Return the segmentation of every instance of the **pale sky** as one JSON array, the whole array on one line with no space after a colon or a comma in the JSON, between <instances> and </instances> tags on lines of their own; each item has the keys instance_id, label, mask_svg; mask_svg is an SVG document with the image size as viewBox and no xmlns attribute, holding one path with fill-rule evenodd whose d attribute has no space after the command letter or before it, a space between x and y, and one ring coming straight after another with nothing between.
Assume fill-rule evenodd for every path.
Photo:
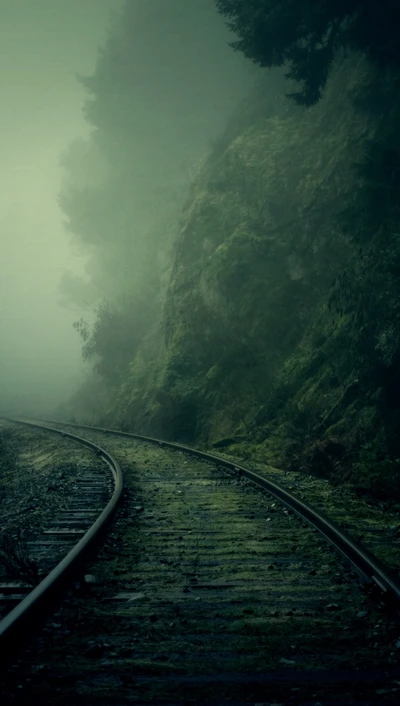
<instances>
[{"instance_id":1,"label":"pale sky","mask_svg":"<svg viewBox=\"0 0 400 706\"><path fill-rule=\"evenodd\" d=\"M80 343L71 326L78 313L63 309L58 303L58 288L64 269L82 272L84 264L63 224L63 216L56 203L61 181L61 171L58 166L59 155L73 139L89 134L82 113L84 94L74 74L91 74L94 70L98 46L106 37L110 10L120 10L123 0L0 0L0 87L1 93L0 138L0 411L38 413L50 411L54 404L64 399L77 384L81 373Z\"/></svg>"}]
</instances>

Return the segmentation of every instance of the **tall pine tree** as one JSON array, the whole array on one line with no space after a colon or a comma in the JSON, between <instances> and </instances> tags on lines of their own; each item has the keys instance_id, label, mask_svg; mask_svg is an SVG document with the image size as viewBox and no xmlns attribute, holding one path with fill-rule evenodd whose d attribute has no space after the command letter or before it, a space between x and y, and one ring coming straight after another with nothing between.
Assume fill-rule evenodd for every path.
<instances>
[{"instance_id":1,"label":"tall pine tree","mask_svg":"<svg viewBox=\"0 0 400 706\"><path fill-rule=\"evenodd\" d=\"M236 33L237 40L231 45L262 67L268 67L288 65L287 77L300 82L300 90L290 96L300 104L311 105L318 101L325 86L331 66L338 49L345 47L365 53L373 60L381 64L400 64L400 44L398 40L398 29L400 21L400 0L290 0L216 0L218 11L226 17L228 26Z\"/></svg>"}]
</instances>

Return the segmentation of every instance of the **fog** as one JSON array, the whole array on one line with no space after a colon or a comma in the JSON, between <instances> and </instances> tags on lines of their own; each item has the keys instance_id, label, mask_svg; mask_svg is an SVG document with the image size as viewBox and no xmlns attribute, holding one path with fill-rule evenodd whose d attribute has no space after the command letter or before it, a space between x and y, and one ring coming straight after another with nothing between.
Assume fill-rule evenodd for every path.
<instances>
[{"instance_id":1,"label":"fog","mask_svg":"<svg viewBox=\"0 0 400 706\"><path fill-rule=\"evenodd\" d=\"M121 4L118 0L19 0L0 3L0 80L2 103L0 114L1 153L0 168L0 408L12 412L47 412L79 383L82 367L79 341L71 326L77 313L59 304L59 284L65 270L80 273L84 267L84 258L71 243L57 199L61 183L60 154L71 140L89 135L90 130L82 114L84 91L75 74L89 74L94 71L98 45L104 41L107 31L110 10L118 10Z\"/></svg>"},{"instance_id":2,"label":"fog","mask_svg":"<svg viewBox=\"0 0 400 706\"><path fill-rule=\"evenodd\" d=\"M103 325L100 308L123 309L124 340L117 340L108 383L122 382L141 336L158 324L182 207L192 180L253 80L253 66L227 46L232 39L212 0L201 2L127 0L74 0L67 4L61 0L19 0L2 4L0 21L2 109L0 119L2 141L0 175L0 315L1 337L0 360L0 408L12 412L51 413L81 385L104 351L94 343L94 359L84 368L80 340L72 324L83 317L87 326ZM121 346L125 349L123 360L118 356Z\"/></svg>"}]
</instances>

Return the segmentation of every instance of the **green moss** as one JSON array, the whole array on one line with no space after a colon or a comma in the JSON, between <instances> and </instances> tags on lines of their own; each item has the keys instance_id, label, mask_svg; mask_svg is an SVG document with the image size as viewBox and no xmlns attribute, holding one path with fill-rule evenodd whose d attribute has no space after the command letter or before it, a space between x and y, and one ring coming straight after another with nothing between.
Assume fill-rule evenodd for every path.
<instances>
[{"instance_id":1,"label":"green moss","mask_svg":"<svg viewBox=\"0 0 400 706\"><path fill-rule=\"evenodd\" d=\"M309 469L313 464L312 452L331 439L338 439L346 451L340 459L325 458L321 473L341 475L352 469L359 484L368 484L375 462L379 479L387 473L388 487L396 475L393 464L400 453L395 431L400 421L399 404L394 400L398 387L397 279L399 256L397 213L379 212L378 230L360 254L360 222L367 220L369 205L380 200L370 198L371 178L366 186L356 165L371 163L367 142L388 133L398 107L393 97L393 114L377 117L357 108L357 100L379 81L366 61L351 56L336 65L321 102L306 111L281 100L274 115L264 109L264 97L255 92L248 107L231 120L230 128L197 175L182 213L162 318L163 342L155 346L156 335L146 337L130 365L130 377L122 385L110 415L117 424L122 420L136 431L192 443L228 447L247 459L253 456L275 465ZM386 451L374 461L361 454L382 434ZM390 74L384 80L391 86Z\"/></svg>"}]
</instances>

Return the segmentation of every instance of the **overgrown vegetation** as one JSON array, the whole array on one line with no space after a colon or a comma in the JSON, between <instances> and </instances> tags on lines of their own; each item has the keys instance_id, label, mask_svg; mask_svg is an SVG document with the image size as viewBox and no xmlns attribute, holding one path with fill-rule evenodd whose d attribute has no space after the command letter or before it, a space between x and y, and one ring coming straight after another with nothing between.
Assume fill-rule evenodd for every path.
<instances>
[{"instance_id":1,"label":"overgrown vegetation","mask_svg":"<svg viewBox=\"0 0 400 706\"><path fill-rule=\"evenodd\" d=\"M150 232L143 227L132 233L125 224L133 222L132 191L144 195L130 178L132 119L125 107L129 77L136 75L128 60L123 76L117 69L115 45L105 53L97 76L87 84L94 97L87 110L107 146L107 158L113 177L95 194L72 195L68 208L74 230L107 254L115 231L128 248L112 249L113 256L131 270L134 283L123 309L116 298L102 309L92 328L77 324L84 339L84 354L93 360L110 394L99 413L109 421L145 432L198 443L230 445L235 453L257 456L268 463L319 473L383 497L400 496L399 466L400 378L400 232L399 53L395 22L399 17L398 2L345 2L310 3L267 0L217 0L217 6L238 36L233 46L262 67L284 66L290 82L282 89L281 78L266 71L233 116L206 159L191 172L192 185ZM149 267L132 268L137 253L154 267L154 279L148 277ZM159 270L157 255L165 222L170 223ZM147 281L154 282L154 296L144 297L151 307L144 312L142 295ZM103 90L102 71L120 87L113 92ZM104 210L106 201L118 200L118 212ZM120 138L112 134L113 110ZM125 41L133 31L129 23L124 30ZM122 152L130 156L120 169ZM180 212L179 234L174 234ZM287 91L296 101L285 99Z\"/></svg>"}]
</instances>

